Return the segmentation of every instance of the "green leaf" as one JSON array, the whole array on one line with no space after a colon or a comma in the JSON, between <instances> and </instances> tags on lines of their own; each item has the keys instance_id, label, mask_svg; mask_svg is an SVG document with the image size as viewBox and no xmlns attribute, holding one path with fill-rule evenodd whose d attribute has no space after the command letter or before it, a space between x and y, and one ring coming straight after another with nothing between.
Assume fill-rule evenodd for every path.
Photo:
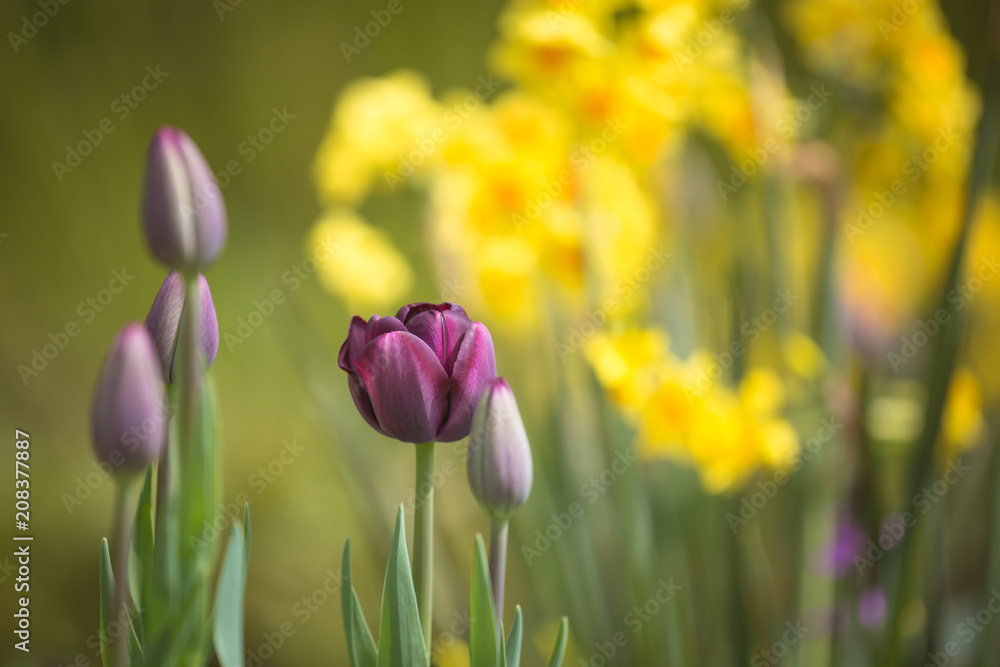
<instances>
[{"instance_id":1,"label":"green leaf","mask_svg":"<svg viewBox=\"0 0 1000 667\"><path fill-rule=\"evenodd\" d=\"M158 508L160 504L160 495L164 496L162 511L158 511L154 527L154 551L152 572L147 575L152 579L146 596L144 613L145 641L149 644L152 639L168 631L169 617L178 612L183 604L180 597L181 592L179 550L179 504L177 498L170 496L171 488L156 488ZM169 425L168 434L167 453L176 483L179 467L179 455L178 420L175 414ZM168 385L168 400L171 407L176 405L178 394L177 385Z\"/></svg>"},{"instance_id":2,"label":"green leaf","mask_svg":"<svg viewBox=\"0 0 1000 667\"><path fill-rule=\"evenodd\" d=\"M514 623L510 634L506 641L505 652L505 658L507 667L519 667L521 651L522 635L522 613L520 605L516 606L516 613Z\"/></svg>"},{"instance_id":3,"label":"green leaf","mask_svg":"<svg viewBox=\"0 0 1000 667\"><path fill-rule=\"evenodd\" d=\"M143 665L143 652L141 643L137 634L135 624L132 618L130 619L129 628L130 650L130 664L134 667L139 667Z\"/></svg>"},{"instance_id":4,"label":"green leaf","mask_svg":"<svg viewBox=\"0 0 1000 667\"><path fill-rule=\"evenodd\" d=\"M144 635L144 627L146 603L152 593L154 548L154 534L152 500L152 465L147 470L142 487L132 530L133 541L131 546L132 550L130 580L140 584L132 586L133 606L137 626L135 629L139 638Z\"/></svg>"},{"instance_id":5,"label":"green leaf","mask_svg":"<svg viewBox=\"0 0 1000 667\"><path fill-rule=\"evenodd\" d=\"M213 626L213 636L215 651L222 667L244 667L244 648L243 607L246 576L244 532L237 526L233 526L230 539L223 561L216 592Z\"/></svg>"},{"instance_id":6,"label":"green leaf","mask_svg":"<svg viewBox=\"0 0 1000 667\"><path fill-rule=\"evenodd\" d=\"M562 661L564 656L568 632L568 619L564 616L561 621L560 626L553 653L547 667L561 667Z\"/></svg>"},{"instance_id":7,"label":"green leaf","mask_svg":"<svg viewBox=\"0 0 1000 667\"><path fill-rule=\"evenodd\" d=\"M243 564L244 574L244 580L247 576L249 571L249 562L251 539L251 528L249 502L244 502L244 560Z\"/></svg>"},{"instance_id":8,"label":"green leaf","mask_svg":"<svg viewBox=\"0 0 1000 667\"><path fill-rule=\"evenodd\" d=\"M497 667L500 661L498 640L493 598L485 548L481 535L476 535L470 603L470 623L469 638L471 667Z\"/></svg>"},{"instance_id":9,"label":"green leaf","mask_svg":"<svg viewBox=\"0 0 1000 667\"><path fill-rule=\"evenodd\" d=\"M401 504L397 514L395 531L386 572L383 592L378 650L378 667L413 667L429 664L427 649L424 642L406 545L403 508Z\"/></svg>"},{"instance_id":10,"label":"green leaf","mask_svg":"<svg viewBox=\"0 0 1000 667\"><path fill-rule=\"evenodd\" d=\"M378 663L378 653L352 582L350 551L350 538L345 543L342 561L341 576L341 601L348 655L351 667L375 667Z\"/></svg>"},{"instance_id":11,"label":"green leaf","mask_svg":"<svg viewBox=\"0 0 1000 667\"><path fill-rule=\"evenodd\" d=\"M110 654L108 629L113 620L113 610L115 594L115 584L107 539L103 537L101 546L100 563L100 644L103 667L109 667Z\"/></svg>"},{"instance_id":12,"label":"green leaf","mask_svg":"<svg viewBox=\"0 0 1000 667\"><path fill-rule=\"evenodd\" d=\"M197 596L187 596L187 602L180 612L172 621L171 631L160 634L148 650L146 658L146 664L151 666L164 665L176 665L183 664L182 657L189 649L192 643L197 641L201 623L198 601Z\"/></svg>"},{"instance_id":13,"label":"green leaf","mask_svg":"<svg viewBox=\"0 0 1000 667\"><path fill-rule=\"evenodd\" d=\"M505 651L499 651L499 667L507 667L506 655ZM506 636L502 621L500 627L500 645L505 647L506 641Z\"/></svg>"}]
</instances>

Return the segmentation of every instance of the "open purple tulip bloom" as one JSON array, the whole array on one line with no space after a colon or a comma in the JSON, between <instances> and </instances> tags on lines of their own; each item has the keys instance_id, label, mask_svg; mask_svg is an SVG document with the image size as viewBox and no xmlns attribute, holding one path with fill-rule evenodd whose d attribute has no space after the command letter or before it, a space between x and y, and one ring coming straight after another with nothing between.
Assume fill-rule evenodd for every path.
<instances>
[{"instance_id":1,"label":"open purple tulip bloom","mask_svg":"<svg viewBox=\"0 0 1000 667\"><path fill-rule=\"evenodd\" d=\"M497 375L492 338L484 325L471 321L460 306L449 303L441 304L417 303L401 308L394 318L374 316L366 323L361 317L353 316L347 337L339 352L338 363L348 374L349 388L359 411L368 423L380 433L404 442L416 443L457 441L469 435L474 410L486 383Z\"/></svg>"}]
</instances>

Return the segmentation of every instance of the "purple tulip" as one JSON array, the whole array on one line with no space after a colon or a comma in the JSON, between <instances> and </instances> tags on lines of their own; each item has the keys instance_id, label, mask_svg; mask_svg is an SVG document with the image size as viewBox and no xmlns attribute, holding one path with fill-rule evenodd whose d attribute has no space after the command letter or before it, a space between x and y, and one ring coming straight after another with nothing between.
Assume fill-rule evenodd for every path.
<instances>
[{"instance_id":1,"label":"purple tulip","mask_svg":"<svg viewBox=\"0 0 1000 667\"><path fill-rule=\"evenodd\" d=\"M356 316L352 319L347 337L339 352L338 363L348 374L349 387L357 408L368 423L379 432L401 441L415 443L456 441L468 436L475 406L486 383L497 375L492 340L487 328L479 322L472 322L461 307L450 303L441 304L419 303L401 308L394 318L374 316L367 322Z\"/></svg>"},{"instance_id":2,"label":"purple tulip","mask_svg":"<svg viewBox=\"0 0 1000 667\"><path fill-rule=\"evenodd\" d=\"M888 603L884 592L879 588L875 587L865 591L860 595L857 605L857 613L860 624L867 628L873 628L880 625L884 619L888 609Z\"/></svg>"},{"instance_id":3,"label":"purple tulip","mask_svg":"<svg viewBox=\"0 0 1000 667\"><path fill-rule=\"evenodd\" d=\"M163 387L163 378L155 347L147 331L139 323L130 323L121 330L102 368L96 388L92 409L92 438L97 457L117 470L132 472L141 471L158 457L166 436L166 422L169 417Z\"/></svg>"},{"instance_id":4,"label":"purple tulip","mask_svg":"<svg viewBox=\"0 0 1000 667\"><path fill-rule=\"evenodd\" d=\"M209 266L223 249L227 233L227 215L218 185L210 168L197 146L182 130L163 126L157 131L150 145L147 157L143 211L144 225L148 243L154 256L172 269L197 270Z\"/></svg>"},{"instance_id":5,"label":"purple tulip","mask_svg":"<svg viewBox=\"0 0 1000 667\"><path fill-rule=\"evenodd\" d=\"M153 339L161 364L163 374L169 384L173 382L173 368L181 316L186 298L184 277L176 269L168 274L155 298L145 321L145 327ZM200 349L205 361L206 367L210 367L217 353L219 338L218 323L210 289L206 278L199 274L201 310L200 335Z\"/></svg>"},{"instance_id":6,"label":"purple tulip","mask_svg":"<svg viewBox=\"0 0 1000 667\"><path fill-rule=\"evenodd\" d=\"M467 465L469 483L473 494L483 509L495 519L505 520L528 499L533 483L533 470L530 446L514 395L504 378L500 377L490 381L483 393L474 415L469 445Z\"/></svg>"},{"instance_id":7,"label":"purple tulip","mask_svg":"<svg viewBox=\"0 0 1000 667\"><path fill-rule=\"evenodd\" d=\"M840 520L836 528L833 540L825 549L825 570L832 573L838 578L843 577L855 567L855 558L863 553L866 545L867 535L864 529L850 518Z\"/></svg>"}]
</instances>

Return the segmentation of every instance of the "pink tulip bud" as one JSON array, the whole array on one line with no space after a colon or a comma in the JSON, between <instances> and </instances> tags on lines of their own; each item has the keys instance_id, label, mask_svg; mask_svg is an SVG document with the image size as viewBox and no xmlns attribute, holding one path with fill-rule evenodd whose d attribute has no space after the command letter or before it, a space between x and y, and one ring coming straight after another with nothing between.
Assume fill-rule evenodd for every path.
<instances>
[{"instance_id":1,"label":"pink tulip bud","mask_svg":"<svg viewBox=\"0 0 1000 667\"><path fill-rule=\"evenodd\" d=\"M469 484L473 494L485 511L497 520L505 520L527 500L533 484L533 467L530 446L514 395L506 381L501 377L489 381L477 406L471 429L467 464Z\"/></svg>"},{"instance_id":2,"label":"pink tulip bud","mask_svg":"<svg viewBox=\"0 0 1000 667\"><path fill-rule=\"evenodd\" d=\"M227 233L227 218L224 203L213 173L197 146L182 130L164 126L157 131L150 145L147 157L143 211L144 225L148 243L154 256L170 268L190 271L203 269L214 261L224 246Z\"/></svg>"},{"instance_id":3,"label":"pink tulip bud","mask_svg":"<svg viewBox=\"0 0 1000 667\"><path fill-rule=\"evenodd\" d=\"M141 324L131 322L122 329L103 365L95 391L92 409L92 435L94 448L98 459L109 464L116 470L131 472L141 471L158 457L165 440L168 415L160 363L152 340Z\"/></svg>"}]
</instances>

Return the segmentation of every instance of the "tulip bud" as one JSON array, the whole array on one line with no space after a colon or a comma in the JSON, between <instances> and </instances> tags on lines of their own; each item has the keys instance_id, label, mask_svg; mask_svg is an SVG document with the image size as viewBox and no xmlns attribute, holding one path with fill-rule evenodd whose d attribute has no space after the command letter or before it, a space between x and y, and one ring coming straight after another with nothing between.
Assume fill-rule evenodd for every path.
<instances>
[{"instance_id":1,"label":"tulip bud","mask_svg":"<svg viewBox=\"0 0 1000 667\"><path fill-rule=\"evenodd\" d=\"M181 316L185 302L186 294L184 276L176 270L170 273L164 281L154 300L145 321L145 327L151 336L160 359L162 371L167 383L173 383L173 368ZM219 338L218 323L210 289L205 277L199 274L201 322L199 328L199 347L207 368L211 366L217 353Z\"/></svg>"},{"instance_id":2,"label":"tulip bud","mask_svg":"<svg viewBox=\"0 0 1000 667\"><path fill-rule=\"evenodd\" d=\"M143 211L144 225L148 243L155 257L171 268L186 270L202 269L210 265L222 250L227 234L227 218L224 203L213 173L195 143L180 129L164 127L157 131L150 145L147 157Z\"/></svg>"},{"instance_id":3,"label":"tulip bud","mask_svg":"<svg viewBox=\"0 0 1000 667\"><path fill-rule=\"evenodd\" d=\"M468 477L472 492L483 509L495 519L505 520L528 499L532 485L533 471L530 446L514 395L503 377L491 379L483 392L474 414L468 452Z\"/></svg>"},{"instance_id":4,"label":"tulip bud","mask_svg":"<svg viewBox=\"0 0 1000 667\"><path fill-rule=\"evenodd\" d=\"M95 391L92 409L92 438L97 457L117 470L132 472L141 471L158 457L165 440L168 415L163 387L163 378L153 341L146 330L136 322L122 328L103 366Z\"/></svg>"}]
</instances>

